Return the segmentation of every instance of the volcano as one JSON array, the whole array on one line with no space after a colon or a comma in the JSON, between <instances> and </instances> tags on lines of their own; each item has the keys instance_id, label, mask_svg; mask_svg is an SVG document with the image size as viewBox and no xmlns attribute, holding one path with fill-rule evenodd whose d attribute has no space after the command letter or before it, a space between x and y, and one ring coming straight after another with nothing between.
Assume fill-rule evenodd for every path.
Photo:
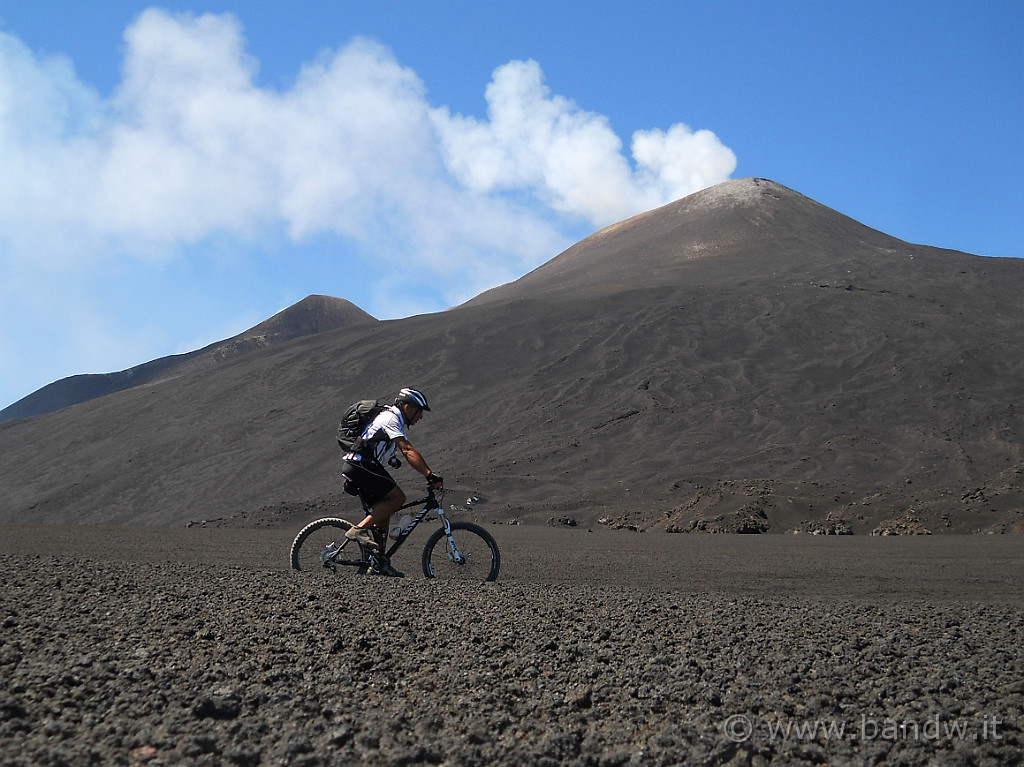
<instances>
[{"instance_id":1,"label":"volcano","mask_svg":"<svg viewBox=\"0 0 1024 767\"><path fill-rule=\"evenodd\" d=\"M490 522L572 521L648 530L760 533L1024 532L1021 451L1024 423L1018 404L1024 392L1024 260L983 257L898 241L767 179L740 179L716 186L599 231L532 272L445 312L392 321L356 323L288 340L52 412L0 423L0 521L178 526L199 520L242 525L289 525L315 514L353 512L351 499L340 493L334 430L348 403L366 397L390 398L403 385L425 390L433 411L409 436L450 488L482 499L471 512ZM419 481L406 469L396 476L408 488Z\"/></svg>"}]
</instances>

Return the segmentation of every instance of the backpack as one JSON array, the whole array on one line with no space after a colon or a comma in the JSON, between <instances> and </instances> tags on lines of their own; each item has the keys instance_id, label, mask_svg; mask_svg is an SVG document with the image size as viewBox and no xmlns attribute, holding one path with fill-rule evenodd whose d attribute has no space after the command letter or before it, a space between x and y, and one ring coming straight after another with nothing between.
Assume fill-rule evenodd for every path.
<instances>
[{"instance_id":1,"label":"backpack","mask_svg":"<svg viewBox=\"0 0 1024 767\"><path fill-rule=\"evenodd\" d=\"M350 406L339 425L337 435L338 444L344 453L360 452L367 447L360 438L366 428L378 414L388 406L376 400L361 400Z\"/></svg>"}]
</instances>

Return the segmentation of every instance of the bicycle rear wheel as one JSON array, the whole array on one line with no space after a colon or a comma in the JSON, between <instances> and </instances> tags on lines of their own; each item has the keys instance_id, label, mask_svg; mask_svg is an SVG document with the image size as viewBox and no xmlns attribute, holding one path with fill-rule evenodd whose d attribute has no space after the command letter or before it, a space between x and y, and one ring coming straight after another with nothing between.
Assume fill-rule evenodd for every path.
<instances>
[{"instance_id":1,"label":"bicycle rear wheel","mask_svg":"<svg viewBox=\"0 0 1024 767\"><path fill-rule=\"evenodd\" d=\"M291 546L290 555L291 567L296 570L319 571L331 573L338 567L352 567L360 574L364 574L370 565L370 551L355 541L348 541L344 535L354 524L341 518L322 518L307 524L296 536ZM331 553L332 544L337 553Z\"/></svg>"},{"instance_id":2,"label":"bicycle rear wheel","mask_svg":"<svg viewBox=\"0 0 1024 767\"><path fill-rule=\"evenodd\" d=\"M439 529L428 539L423 552L422 565L426 578L436 577L449 580L486 581L496 581L500 566L500 554L494 538L483 527L467 522L451 523L451 537L454 542L454 549L443 528Z\"/></svg>"}]
</instances>

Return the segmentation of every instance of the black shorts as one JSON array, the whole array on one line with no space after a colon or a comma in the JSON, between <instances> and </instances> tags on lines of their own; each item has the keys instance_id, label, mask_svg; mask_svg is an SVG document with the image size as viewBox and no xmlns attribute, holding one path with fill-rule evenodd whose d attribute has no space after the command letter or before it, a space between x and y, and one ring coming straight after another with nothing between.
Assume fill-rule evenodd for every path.
<instances>
[{"instance_id":1,"label":"black shorts","mask_svg":"<svg viewBox=\"0 0 1024 767\"><path fill-rule=\"evenodd\" d=\"M387 471L378 462L363 460L362 461L344 462L342 472L347 481L352 483L361 493L367 505L373 506L398 485Z\"/></svg>"}]
</instances>

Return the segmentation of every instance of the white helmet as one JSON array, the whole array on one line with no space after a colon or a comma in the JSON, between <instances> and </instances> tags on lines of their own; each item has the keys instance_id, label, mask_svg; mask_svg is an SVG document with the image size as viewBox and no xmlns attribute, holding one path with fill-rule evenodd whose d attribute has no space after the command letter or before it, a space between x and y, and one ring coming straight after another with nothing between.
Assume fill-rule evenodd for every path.
<instances>
[{"instance_id":1,"label":"white helmet","mask_svg":"<svg viewBox=\"0 0 1024 767\"><path fill-rule=\"evenodd\" d=\"M409 388L402 388L395 402L396 405L405 404L410 404L420 408L426 411L431 411L426 398L419 390Z\"/></svg>"}]
</instances>

